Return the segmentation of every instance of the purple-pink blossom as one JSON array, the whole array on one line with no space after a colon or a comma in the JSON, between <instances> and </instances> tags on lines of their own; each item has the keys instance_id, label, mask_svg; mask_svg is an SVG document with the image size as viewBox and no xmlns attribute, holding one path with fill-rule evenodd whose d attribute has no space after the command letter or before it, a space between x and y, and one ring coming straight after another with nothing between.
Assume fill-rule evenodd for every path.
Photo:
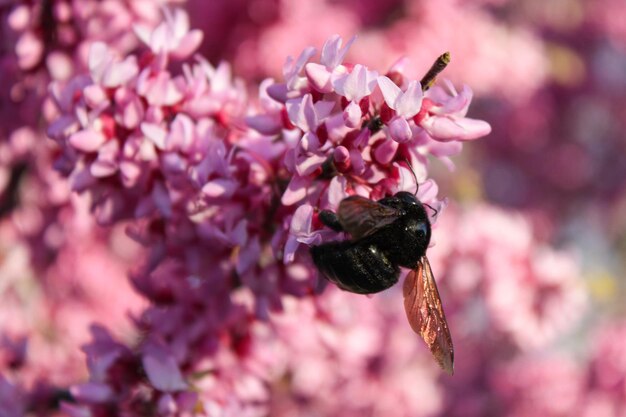
<instances>
[{"instance_id":1,"label":"purple-pink blossom","mask_svg":"<svg viewBox=\"0 0 626 417\"><path fill-rule=\"evenodd\" d=\"M131 219L129 234L149 249L146 260L134 268L132 281L136 289L154 304L137 318L138 327L151 336L142 341L139 353L130 353L106 337L116 353L105 366L117 366L133 380L131 367L140 364L149 382L148 400L170 413L183 407L174 393L190 391L190 376L206 358L228 356L229 348L242 358L250 356L249 327L256 321L265 322L284 309L284 295L303 296L321 291L305 248L333 237L336 233L322 230L316 214L322 208L336 208L342 199L353 193L376 199L407 189L439 211L444 205L437 200L437 184L425 178L427 153L419 159L411 158L413 133L410 129L406 143L398 145L379 112L396 110L409 121L420 111L421 89L415 80L405 93L391 92L398 100L388 106L377 89L378 72L363 67L341 64L352 42L342 47L340 37L334 36L325 44L320 63L328 72L328 84L312 81L310 73L319 75L321 69L312 65L313 48L306 49L297 60L288 59L284 71L285 82L264 82L256 114L249 111L248 97L242 82L234 78L227 63L214 67L199 57L175 67L176 61L190 54L177 49L187 39L185 18L175 11L151 32L140 32L146 50L139 55L120 56L102 43L95 43L90 51L89 74L78 76L65 85L55 84L51 89L60 115L48 130L63 152L57 163L75 191L89 195L96 218L103 225ZM90 382L73 388L73 395L82 401L103 404L116 401L131 410L136 396L119 388L111 374L92 368ZM264 372L251 378L244 373L237 376L253 387L269 377ZM175 324L181 319L198 316L197 325L181 328ZM194 399L211 409L211 395ZM257 389L256 399L266 400L268 393ZM246 407L243 396L239 400L237 407ZM405 160L414 159L415 168Z\"/></svg>"}]
</instances>

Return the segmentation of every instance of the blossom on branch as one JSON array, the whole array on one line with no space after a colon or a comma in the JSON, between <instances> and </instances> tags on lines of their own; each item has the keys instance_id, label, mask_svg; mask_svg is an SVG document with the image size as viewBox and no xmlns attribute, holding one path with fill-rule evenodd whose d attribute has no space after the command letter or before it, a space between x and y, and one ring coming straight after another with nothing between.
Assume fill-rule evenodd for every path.
<instances>
[{"instance_id":1,"label":"blossom on branch","mask_svg":"<svg viewBox=\"0 0 626 417\"><path fill-rule=\"evenodd\" d=\"M442 116L463 127L469 98L440 100L425 111L422 103L431 95L396 69L384 76L362 65L343 63L353 39L342 47L341 37L334 36L324 45L319 63L313 61L315 50L307 47L297 59L288 59L284 67L284 82L263 81L258 104L251 104L244 83L233 77L227 62L214 67L199 56L188 60L202 35L189 30L184 12L165 12L165 20L152 30L135 27L145 49L124 57L102 43L92 44L88 64L89 73L77 76L65 85L56 82L50 89L60 115L47 130L62 151L56 166L68 178L73 190L88 196L97 220L104 225L129 221L128 234L145 246L149 255L132 270L132 285L152 304L134 320L145 337L132 349L115 340L103 329L93 329L93 340L86 348L90 369L90 380L69 390L79 404L66 404L68 413L99 412L113 405L129 414L154 403L165 415L193 410L254 413L265 409L272 365L264 355L264 334L273 315L281 312L289 296L300 298L323 291L305 247L332 238L336 233L323 229L318 217L319 209L333 209L348 195L356 194L375 199L403 190L417 193L417 197L439 212L446 202L437 200L437 184L427 177L428 156L447 157L461 151L460 141L469 139L468 134L445 138L446 152L427 145L441 141L416 122ZM472 129L474 138L489 131Z\"/></svg>"}]
</instances>

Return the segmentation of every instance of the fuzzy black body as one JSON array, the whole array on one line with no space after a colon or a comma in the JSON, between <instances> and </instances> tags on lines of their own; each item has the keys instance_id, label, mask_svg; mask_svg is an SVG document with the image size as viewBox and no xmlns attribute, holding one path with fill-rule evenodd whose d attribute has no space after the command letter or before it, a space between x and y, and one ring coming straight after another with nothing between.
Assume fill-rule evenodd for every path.
<instances>
[{"instance_id":1,"label":"fuzzy black body","mask_svg":"<svg viewBox=\"0 0 626 417\"><path fill-rule=\"evenodd\" d=\"M431 228L425 208L414 195L406 192L400 192L393 196L381 199L376 203L387 208L395 209L395 214L388 223L370 224L367 229L370 232L361 237L355 237L355 232L345 225L351 220L342 218L340 204L339 217L330 211L319 217L326 225L337 230L345 230L353 235L353 239L339 242L333 242L312 247L311 252L313 260L318 269L330 280L343 289L351 292L364 294L381 292L398 282L401 267L416 268L420 260L424 256L431 237ZM365 207L349 214L353 216L369 216Z\"/></svg>"}]
</instances>

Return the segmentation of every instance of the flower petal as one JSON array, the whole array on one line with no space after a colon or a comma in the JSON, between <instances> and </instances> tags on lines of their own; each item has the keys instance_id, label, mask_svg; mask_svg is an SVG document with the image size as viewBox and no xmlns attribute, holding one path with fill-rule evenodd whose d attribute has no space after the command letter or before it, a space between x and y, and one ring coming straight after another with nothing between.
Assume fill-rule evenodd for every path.
<instances>
[{"instance_id":1,"label":"flower petal","mask_svg":"<svg viewBox=\"0 0 626 417\"><path fill-rule=\"evenodd\" d=\"M185 390L187 386L179 367L172 355L163 349L150 349L149 353L144 354L142 360L144 369L151 384L158 390L168 392Z\"/></svg>"},{"instance_id":2,"label":"flower petal","mask_svg":"<svg viewBox=\"0 0 626 417\"><path fill-rule=\"evenodd\" d=\"M362 98L371 94L375 87L377 82L378 73L374 71L369 71L364 65L357 64L349 74L337 78L333 83L333 85L337 93L352 101L360 101Z\"/></svg>"},{"instance_id":3,"label":"flower petal","mask_svg":"<svg viewBox=\"0 0 626 417\"><path fill-rule=\"evenodd\" d=\"M394 108L398 115L408 119L416 115L420 110L422 102L423 93L419 82L414 80L410 82L406 91L397 98Z\"/></svg>"},{"instance_id":4,"label":"flower petal","mask_svg":"<svg viewBox=\"0 0 626 417\"><path fill-rule=\"evenodd\" d=\"M402 93L401 89L395 84L392 80L385 76L379 76L377 80L378 85L388 106L393 109L397 108L396 107L396 102Z\"/></svg>"},{"instance_id":5,"label":"flower petal","mask_svg":"<svg viewBox=\"0 0 626 417\"><path fill-rule=\"evenodd\" d=\"M233 195L238 187L238 183L234 180L222 178L218 178L207 183L202 187L202 193L208 197L217 198L227 198Z\"/></svg>"},{"instance_id":6,"label":"flower petal","mask_svg":"<svg viewBox=\"0 0 626 417\"><path fill-rule=\"evenodd\" d=\"M435 116L425 120L421 125L433 138L440 141L461 140L471 140L476 139L490 133L492 127L486 122L481 120L465 118L455 119L448 117L439 117Z\"/></svg>"},{"instance_id":7,"label":"flower petal","mask_svg":"<svg viewBox=\"0 0 626 417\"><path fill-rule=\"evenodd\" d=\"M356 102L352 101L344 110L343 115L344 120L347 127L354 128L359 127L361 124L362 115L362 111L360 107Z\"/></svg>"},{"instance_id":8,"label":"flower petal","mask_svg":"<svg viewBox=\"0 0 626 417\"><path fill-rule=\"evenodd\" d=\"M282 204L286 206L292 205L304 199L307 195L307 187L311 181L308 178L302 177L298 175L294 175L288 185L281 199Z\"/></svg>"},{"instance_id":9,"label":"flower petal","mask_svg":"<svg viewBox=\"0 0 626 417\"><path fill-rule=\"evenodd\" d=\"M94 403L103 403L112 399L114 394L110 386L104 383L92 381L70 387L70 392L74 398L81 402Z\"/></svg>"},{"instance_id":10,"label":"flower petal","mask_svg":"<svg viewBox=\"0 0 626 417\"><path fill-rule=\"evenodd\" d=\"M403 143L409 141L412 137L412 132L407 120L401 117L396 117L390 122L388 126L390 135L393 140L399 143Z\"/></svg>"},{"instance_id":11,"label":"flower petal","mask_svg":"<svg viewBox=\"0 0 626 417\"><path fill-rule=\"evenodd\" d=\"M333 91L333 86L331 83L331 78L332 72L330 71L323 65L315 63L308 63L305 67L305 72L309 81L314 88L318 91L324 93L329 93Z\"/></svg>"},{"instance_id":12,"label":"flower petal","mask_svg":"<svg viewBox=\"0 0 626 417\"><path fill-rule=\"evenodd\" d=\"M325 43L322 49L320 60L320 62L328 68L332 69L341 64L352 43L356 40L356 36L353 36L347 43L344 48L341 48L342 42L342 38L336 34L330 37Z\"/></svg>"},{"instance_id":13,"label":"flower petal","mask_svg":"<svg viewBox=\"0 0 626 417\"><path fill-rule=\"evenodd\" d=\"M106 137L100 132L93 130L82 130L72 134L69 138L69 143L75 148L81 151L86 152L94 152L98 150L106 141Z\"/></svg>"}]
</instances>

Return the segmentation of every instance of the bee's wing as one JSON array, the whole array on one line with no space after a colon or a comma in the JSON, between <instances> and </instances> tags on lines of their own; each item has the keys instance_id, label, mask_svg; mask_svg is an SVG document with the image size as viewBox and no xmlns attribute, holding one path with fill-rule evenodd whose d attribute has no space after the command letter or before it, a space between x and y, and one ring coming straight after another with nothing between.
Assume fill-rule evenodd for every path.
<instances>
[{"instance_id":1,"label":"bee's wing","mask_svg":"<svg viewBox=\"0 0 626 417\"><path fill-rule=\"evenodd\" d=\"M405 279L403 289L405 310L412 329L423 338L437 362L446 373L453 374L454 351L451 337L436 284L427 257L423 256L420 260L416 268L408 273Z\"/></svg>"},{"instance_id":2,"label":"bee's wing","mask_svg":"<svg viewBox=\"0 0 626 417\"><path fill-rule=\"evenodd\" d=\"M392 223L403 214L402 210L390 207L360 196L351 196L341 201L337 211L339 221L343 228L352 235L353 238L357 239L371 234L383 227Z\"/></svg>"}]
</instances>

